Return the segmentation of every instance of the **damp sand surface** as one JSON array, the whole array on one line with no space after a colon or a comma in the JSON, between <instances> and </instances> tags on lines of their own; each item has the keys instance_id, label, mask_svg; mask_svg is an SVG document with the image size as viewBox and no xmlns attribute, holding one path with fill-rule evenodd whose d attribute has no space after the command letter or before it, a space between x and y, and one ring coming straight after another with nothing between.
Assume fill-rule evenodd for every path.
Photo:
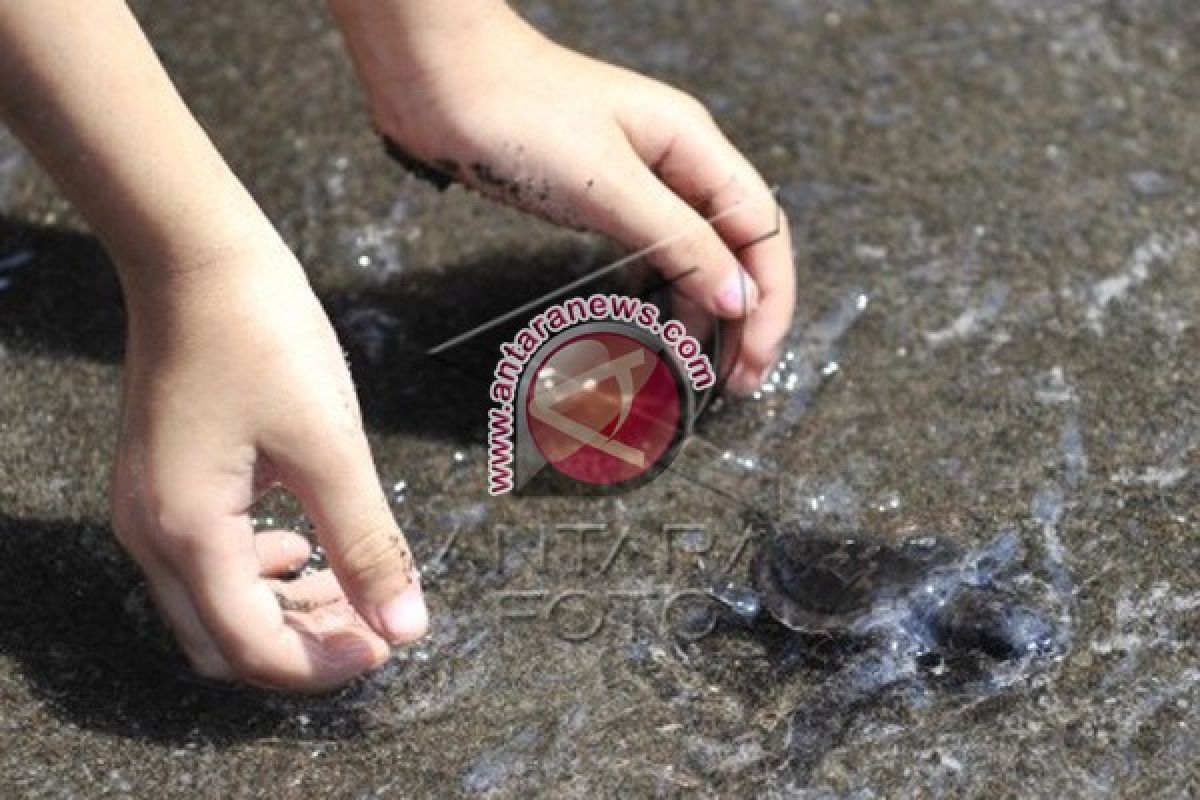
<instances>
[{"instance_id":1,"label":"damp sand surface","mask_svg":"<svg viewBox=\"0 0 1200 800\"><path fill-rule=\"evenodd\" d=\"M774 186L789 215L798 252L799 312L778 366L755 397L710 409L673 473L622 497L487 499L479 434L485 385L423 357L426 348L611 258L604 242L519 217L454 187L441 193L395 166L370 131L337 39L314 3L134 4L190 104L306 265L350 352L381 474L421 565L434 619L430 637L344 692L317 698L278 697L192 679L147 611L144 588L112 544L105 514L121 355L120 297L97 243L9 139L0 135L0 787L3 797L632 797L1189 796L1200 788L1199 519L1200 141L1200 8L1187 0L933 0L919 4L766 0L744 3L518 2L533 22L563 41L678 84L698 95ZM746 619L762 600L749 591L714 602L715 575L747 590L760 538L748 519L764 514L779 527L826 537L869 536L891 548L928 540L956 555L915 576L883 606L862 595L848 623L815 633ZM969 592L958 614L937 625L916 588ZM1021 655L980 645L981 629L1036 647ZM299 510L279 499L260 513L302 528Z\"/></svg>"}]
</instances>

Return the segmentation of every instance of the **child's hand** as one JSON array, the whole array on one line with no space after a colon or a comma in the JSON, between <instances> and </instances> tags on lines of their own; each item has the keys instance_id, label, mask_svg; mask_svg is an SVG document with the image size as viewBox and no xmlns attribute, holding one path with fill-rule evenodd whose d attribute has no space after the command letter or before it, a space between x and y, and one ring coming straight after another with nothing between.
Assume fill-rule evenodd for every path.
<instances>
[{"instance_id":1,"label":"child's hand","mask_svg":"<svg viewBox=\"0 0 1200 800\"><path fill-rule=\"evenodd\" d=\"M129 314L127 360L123 381L120 435L112 489L112 516L116 535L145 572L155 598L195 667L202 673L295 690L333 687L386 659L390 642L408 641L424 633L428 618L410 555L381 491L358 416L353 388L334 334L294 258L183 105L125 3L88 3L84 22L75 0L40 0L36 3L0 3L0 117L28 145L101 236L118 266ZM277 480L293 491L313 519L334 569L292 583L273 580L304 563L309 551L305 540L288 532L254 535L249 511L258 493Z\"/></svg>"},{"instance_id":2,"label":"child's hand","mask_svg":"<svg viewBox=\"0 0 1200 800\"><path fill-rule=\"evenodd\" d=\"M730 378L731 387L744 393L760 385L790 324L794 303L794 269L788 227L764 181L722 134L705 109L691 97L651 79L588 58L549 42L501 4L484 0L452 4L394 0L330 0L367 89L373 120L379 131L414 158L487 195L561 223L604 232L636 251L671 237L678 239L651 258L667 277L683 276L678 287L697 304L729 320L745 316L739 360ZM740 250L780 224L779 234ZM722 215L711 227L702 219Z\"/></svg>"},{"instance_id":3,"label":"child's hand","mask_svg":"<svg viewBox=\"0 0 1200 800\"><path fill-rule=\"evenodd\" d=\"M130 328L118 456L113 483L113 521L119 539L145 571L155 598L196 669L202 674L306 691L334 687L387 659L390 642L410 641L425 633L427 617L412 557L381 491L362 428L352 384L333 330L291 254L279 242L262 252L221 254L191 270L163 270L173 278L129 292ZM290 582L274 580L303 564L310 551L304 538L286 531L254 535L249 510L257 495L277 481L294 492L311 516L334 569Z\"/></svg>"}]
</instances>

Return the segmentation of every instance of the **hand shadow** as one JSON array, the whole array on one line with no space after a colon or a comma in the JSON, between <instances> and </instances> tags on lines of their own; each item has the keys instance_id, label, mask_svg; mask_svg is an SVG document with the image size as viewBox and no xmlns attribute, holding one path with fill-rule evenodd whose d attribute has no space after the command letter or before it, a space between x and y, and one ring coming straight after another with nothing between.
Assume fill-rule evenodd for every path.
<instances>
[{"instance_id":1,"label":"hand shadow","mask_svg":"<svg viewBox=\"0 0 1200 800\"><path fill-rule=\"evenodd\" d=\"M141 602L145 595L141 579L131 563L121 554L106 527L94 522L19 519L0 513L0 654L16 664L24 685L16 693L30 692L53 714L82 728L175 746L202 743L224 744L268 738L299 741L353 738L361 734L362 720L353 705L330 703L328 697L287 695L201 679L191 671L156 616ZM302 711L309 719L309 725L296 725L295 716ZM16 678L0 669L0 686Z\"/></svg>"},{"instance_id":2,"label":"hand shadow","mask_svg":"<svg viewBox=\"0 0 1200 800\"><path fill-rule=\"evenodd\" d=\"M101 244L94 236L57 227L35 225L0 213L0 343L14 350L40 353L72 355L103 362L116 362L122 358L125 317L119 284Z\"/></svg>"},{"instance_id":3,"label":"hand shadow","mask_svg":"<svg viewBox=\"0 0 1200 800\"><path fill-rule=\"evenodd\" d=\"M458 444L480 443L486 440L486 413L491 400L487 394L501 353L500 347L546 305L526 305L580 279L612 259L612 249L561 245L523 252L496 252L440 270L415 271L382 286L321 295L349 357L367 427L378 430L439 439ZM644 278L641 266L585 283L580 292L624 290ZM432 356L429 349L465 334L471 334L466 340Z\"/></svg>"},{"instance_id":4,"label":"hand shadow","mask_svg":"<svg viewBox=\"0 0 1200 800\"><path fill-rule=\"evenodd\" d=\"M360 734L365 723L351 696L297 697L209 682L196 677L146 603L143 580L116 545L107 526L97 520L19 519L0 510L0 652L16 669L0 669L0 690L11 681L18 696L31 691L53 714L85 728L183 746L196 741L229 742L276 737L299 740L340 738ZM520 257L496 256L435 272L414 273L383 287L328 293L322 297L348 349L369 427L465 442L482 422L494 354L466 347L444 364L428 358L428 347L559 285L595 258L558 248ZM0 346L13 352L116 363L122 359L125 317L119 284L100 243L93 236L0 215ZM364 321L388 320L377 352L364 337ZM294 720L302 712L311 722L302 728Z\"/></svg>"},{"instance_id":5,"label":"hand shadow","mask_svg":"<svg viewBox=\"0 0 1200 800\"><path fill-rule=\"evenodd\" d=\"M360 736L367 722L346 694L309 699L206 681L195 676L156 617L145 608L143 580L115 544L106 524L90 520L16 518L0 510L0 653L17 666L13 672L0 668L0 685L19 681L18 696L30 690L53 714L80 727L178 746L199 742L227 743L273 737L296 741ZM603 249L562 246L517 254L495 254L439 271L412 272L386 285L323 293L321 297L348 351L368 428L463 443L481 438L498 344L527 319L521 316L435 361L427 349L574 280L608 259ZM0 216L0 346L16 352L116 363L122 359L125 317L119 284L100 243L91 235ZM304 727L295 722L300 712L312 721Z\"/></svg>"},{"instance_id":6,"label":"hand shadow","mask_svg":"<svg viewBox=\"0 0 1200 800\"><path fill-rule=\"evenodd\" d=\"M348 354L368 428L464 444L484 440L488 386L500 355L499 346L540 308L532 309L434 358L428 348L492 320L585 275L612 258L613 249L580 243L541 247L531 252L495 252L439 270L413 270L385 284L318 293ZM125 314L118 281L98 239L83 233L33 224L0 214L0 344L16 351L77 356L114 364L122 358ZM610 290L644 278L639 267L586 287L588 291Z\"/></svg>"}]
</instances>

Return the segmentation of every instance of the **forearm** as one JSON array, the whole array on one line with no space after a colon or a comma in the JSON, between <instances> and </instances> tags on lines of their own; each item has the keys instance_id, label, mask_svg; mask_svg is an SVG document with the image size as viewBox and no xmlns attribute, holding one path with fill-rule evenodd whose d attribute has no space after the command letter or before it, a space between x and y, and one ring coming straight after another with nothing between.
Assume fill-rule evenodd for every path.
<instances>
[{"instance_id":1,"label":"forearm","mask_svg":"<svg viewBox=\"0 0 1200 800\"><path fill-rule=\"evenodd\" d=\"M117 262L127 289L159 281L164 272L216 258L215 252L266 221L181 100L125 3L114 0L38 0L0 3L0 118L9 125L86 217Z\"/></svg>"},{"instance_id":2,"label":"forearm","mask_svg":"<svg viewBox=\"0 0 1200 800\"><path fill-rule=\"evenodd\" d=\"M421 149L422 130L432 118L444 121L435 126L447 130L461 126L459 98L490 91L495 82L502 81L506 53L527 51L521 40L538 38L538 34L501 0L326 0L365 90L373 123L378 131L404 147Z\"/></svg>"},{"instance_id":3,"label":"forearm","mask_svg":"<svg viewBox=\"0 0 1200 800\"><path fill-rule=\"evenodd\" d=\"M462 57L462 52L442 53L442 43L457 36L473 33L495 23L498 18L515 16L504 0L326 0L335 20L348 40L356 63L361 59L390 65L400 60L413 64L422 63L440 57Z\"/></svg>"}]
</instances>

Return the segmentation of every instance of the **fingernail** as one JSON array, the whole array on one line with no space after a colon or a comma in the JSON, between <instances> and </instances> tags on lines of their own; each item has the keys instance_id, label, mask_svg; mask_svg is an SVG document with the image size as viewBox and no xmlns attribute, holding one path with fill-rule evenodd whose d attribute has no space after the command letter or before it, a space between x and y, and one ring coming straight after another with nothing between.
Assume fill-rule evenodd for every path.
<instances>
[{"instance_id":1,"label":"fingernail","mask_svg":"<svg viewBox=\"0 0 1200 800\"><path fill-rule=\"evenodd\" d=\"M414 583L405 592L389 601L381 608L380 616L387 638L393 643L411 641L424 635L428 628L428 612L420 587Z\"/></svg>"},{"instance_id":2,"label":"fingernail","mask_svg":"<svg viewBox=\"0 0 1200 800\"><path fill-rule=\"evenodd\" d=\"M753 312L757 306L758 298L756 285L747 273L740 266L731 273L718 292L716 300L719 311L723 314L733 316L744 316Z\"/></svg>"}]
</instances>

